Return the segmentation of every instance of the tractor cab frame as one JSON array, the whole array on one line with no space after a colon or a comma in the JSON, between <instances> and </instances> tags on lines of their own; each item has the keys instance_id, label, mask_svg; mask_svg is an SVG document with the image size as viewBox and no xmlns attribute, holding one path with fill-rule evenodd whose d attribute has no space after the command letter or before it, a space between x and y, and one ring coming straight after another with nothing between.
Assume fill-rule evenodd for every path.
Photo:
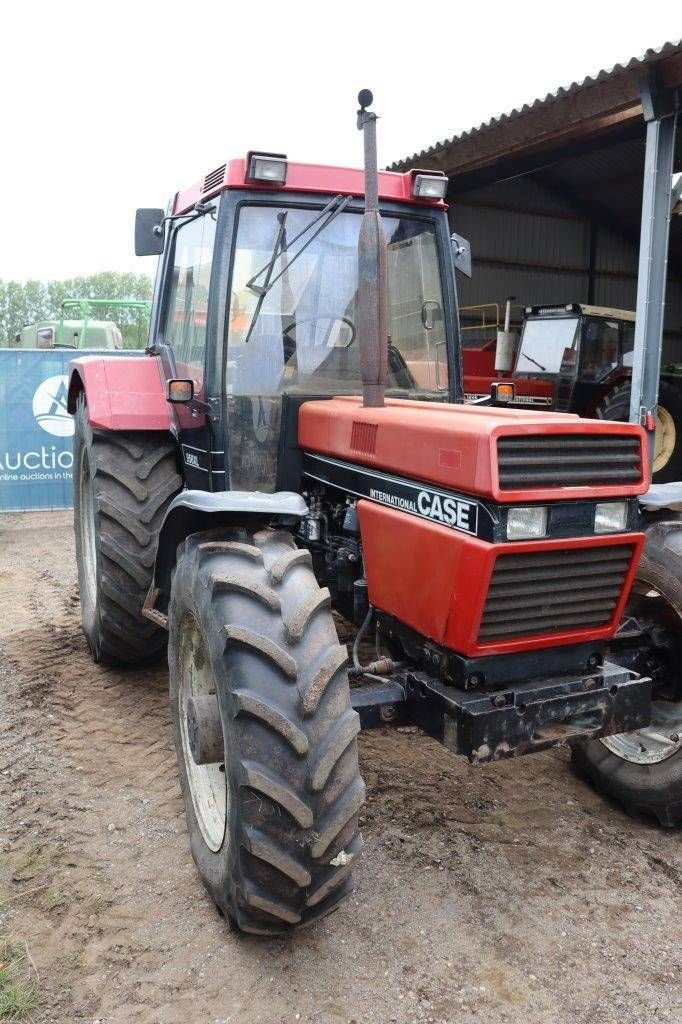
<instances>
[{"instance_id":1,"label":"tractor cab frame","mask_svg":"<svg viewBox=\"0 0 682 1024\"><path fill-rule=\"evenodd\" d=\"M160 358L165 379L190 381L191 398L171 405L171 420L180 444L188 486L209 490L276 490L283 403L307 394L358 394L361 389L357 319L357 243L364 205L358 197L348 197L343 210L320 230L320 218L331 202L321 172L290 167L288 175L302 174L309 188L272 194L255 189L228 190L205 201L201 212L185 211L183 198L178 199L157 278L148 349ZM389 320L391 332L387 385L388 395L455 401L462 395L457 352L458 322L450 238L443 204L402 204L381 199L381 213L388 235Z\"/></svg>"},{"instance_id":2,"label":"tractor cab frame","mask_svg":"<svg viewBox=\"0 0 682 1024\"><path fill-rule=\"evenodd\" d=\"M513 378L538 381L554 387L553 405L558 411L574 412L582 416L593 416L602 397L631 374L634 343L634 312L573 303L562 306L532 306L526 308L513 371Z\"/></svg>"}]
</instances>

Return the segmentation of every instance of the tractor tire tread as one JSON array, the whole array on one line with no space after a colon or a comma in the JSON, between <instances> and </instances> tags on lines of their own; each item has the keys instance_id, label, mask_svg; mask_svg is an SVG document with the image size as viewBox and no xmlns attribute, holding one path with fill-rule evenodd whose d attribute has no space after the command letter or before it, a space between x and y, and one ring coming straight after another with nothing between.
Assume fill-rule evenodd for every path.
<instances>
[{"instance_id":1,"label":"tractor tire tread","mask_svg":"<svg viewBox=\"0 0 682 1024\"><path fill-rule=\"evenodd\" d=\"M154 432L109 431L89 426L85 397L80 395L76 413L76 448L88 459L95 520L95 545L97 549L96 587L96 606L84 630L94 658L109 664L142 664L157 660L166 650L166 633L142 616L142 607L152 581L158 534L169 502L181 488L176 445L166 434ZM80 522L75 508L79 578L84 574L79 536Z\"/></svg>"},{"instance_id":2,"label":"tractor tire tread","mask_svg":"<svg viewBox=\"0 0 682 1024\"><path fill-rule=\"evenodd\" d=\"M243 530L221 530L188 538L179 556L169 611L171 684L175 733L193 851L203 882L223 913L245 932L268 935L289 933L331 913L352 889L351 862L362 848L357 818L364 799L364 785L359 774L357 755L358 715L352 710L345 666L348 654L338 643L327 591L317 585L308 551L301 555L289 531L264 529L250 535ZM229 734L226 744L225 772L230 794L227 847L211 852L196 831L196 820L185 774L175 695L182 616L190 613L200 625L210 657L224 725Z\"/></svg>"}]
</instances>

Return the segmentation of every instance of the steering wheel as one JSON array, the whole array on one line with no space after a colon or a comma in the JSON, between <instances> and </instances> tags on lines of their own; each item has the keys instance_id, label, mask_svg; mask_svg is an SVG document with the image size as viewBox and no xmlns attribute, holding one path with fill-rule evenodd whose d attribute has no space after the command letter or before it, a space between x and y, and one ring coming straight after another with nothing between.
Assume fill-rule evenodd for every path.
<instances>
[{"instance_id":1,"label":"steering wheel","mask_svg":"<svg viewBox=\"0 0 682 1024\"><path fill-rule=\"evenodd\" d=\"M334 322L340 321L346 324L351 330L351 336L347 346L343 347L349 347L355 339L356 333L356 328L354 322L348 317L336 314L319 314L315 316L304 318L297 318L283 329L284 336L293 329L302 324L307 323L313 323L320 320ZM331 332L331 328L325 340L327 341Z\"/></svg>"}]
</instances>

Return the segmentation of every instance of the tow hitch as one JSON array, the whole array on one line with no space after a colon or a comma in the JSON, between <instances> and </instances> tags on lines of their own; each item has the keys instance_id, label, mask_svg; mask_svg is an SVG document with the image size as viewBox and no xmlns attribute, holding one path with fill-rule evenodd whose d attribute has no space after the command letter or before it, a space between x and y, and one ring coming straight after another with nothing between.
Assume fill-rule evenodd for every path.
<instances>
[{"instance_id":1,"label":"tow hitch","mask_svg":"<svg viewBox=\"0 0 682 1024\"><path fill-rule=\"evenodd\" d=\"M476 764L524 755L566 743L573 743L637 729L647 725L651 716L651 680L609 661L589 673L516 683L505 689L468 691L447 685L422 672L395 673L389 686L359 686L351 690L351 698L365 728L391 721L411 720L455 753L463 755Z\"/></svg>"}]
</instances>

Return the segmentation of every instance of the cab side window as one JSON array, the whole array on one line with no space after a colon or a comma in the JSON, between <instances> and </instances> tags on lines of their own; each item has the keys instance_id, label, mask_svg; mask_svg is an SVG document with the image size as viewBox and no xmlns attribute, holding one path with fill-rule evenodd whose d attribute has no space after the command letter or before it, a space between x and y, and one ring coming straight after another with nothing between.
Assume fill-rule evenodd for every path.
<instances>
[{"instance_id":1,"label":"cab side window","mask_svg":"<svg viewBox=\"0 0 682 1024\"><path fill-rule=\"evenodd\" d=\"M200 396L203 392L209 290L216 225L216 212L213 211L181 225L174 231L172 263L169 269L170 287L162 339L173 349L177 376L190 378L194 381L195 393Z\"/></svg>"},{"instance_id":2,"label":"cab side window","mask_svg":"<svg viewBox=\"0 0 682 1024\"><path fill-rule=\"evenodd\" d=\"M624 323L622 337L622 363L625 368L633 368L634 346L635 323Z\"/></svg>"},{"instance_id":3,"label":"cab side window","mask_svg":"<svg viewBox=\"0 0 682 1024\"><path fill-rule=\"evenodd\" d=\"M619 359L619 327L617 322L594 320L587 320L583 331L582 350L582 378L590 380L599 380L617 367Z\"/></svg>"}]
</instances>

